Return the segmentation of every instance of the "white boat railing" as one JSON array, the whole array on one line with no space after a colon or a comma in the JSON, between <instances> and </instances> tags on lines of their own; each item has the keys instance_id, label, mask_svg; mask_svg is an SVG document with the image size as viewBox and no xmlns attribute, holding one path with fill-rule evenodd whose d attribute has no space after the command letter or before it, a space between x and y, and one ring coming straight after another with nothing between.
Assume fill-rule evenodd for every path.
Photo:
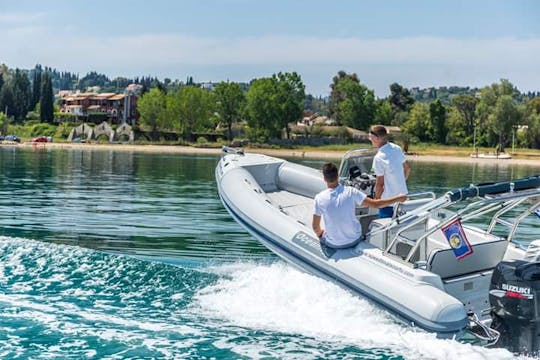
<instances>
[{"instance_id":1,"label":"white boat railing","mask_svg":"<svg viewBox=\"0 0 540 360\"><path fill-rule=\"evenodd\" d=\"M489 189L493 190L493 195L480 185L472 185L467 188L455 190L429 202L398 217L386 225L370 233L377 234L383 232L389 233L393 228L398 228L393 238L382 252L386 254L392 254L392 250L396 247L398 242L405 243L411 247L404 259L404 261L412 266L412 259L422 244L426 243L429 236L458 219L465 221L496 211L493 215L486 233L492 235L496 224L501 224L510 229L504 238L510 242L522 220L540 208L540 187L537 183L540 179L538 176L507 183L489 184ZM450 206L474 197L475 193L482 197L478 201L474 201L455 211L450 212L443 217L436 217L442 220L427 228L428 221L434 211L440 211ZM533 205L522 211L509 222L501 217L527 200L533 201ZM409 239L404 235L408 230L423 222L426 222L426 229L418 239ZM512 191L503 193L499 190L507 187ZM514 191L515 183L519 184L520 191ZM521 180L527 180L531 186L529 187Z\"/></svg>"}]
</instances>

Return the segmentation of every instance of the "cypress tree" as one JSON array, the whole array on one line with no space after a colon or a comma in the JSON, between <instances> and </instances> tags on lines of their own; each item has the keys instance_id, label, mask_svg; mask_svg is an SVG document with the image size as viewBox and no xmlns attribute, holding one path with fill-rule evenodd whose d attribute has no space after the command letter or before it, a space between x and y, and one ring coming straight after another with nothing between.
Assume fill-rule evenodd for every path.
<instances>
[{"instance_id":1,"label":"cypress tree","mask_svg":"<svg viewBox=\"0 0 540 360\"><path fill-rule=\"evenodd\" d=\"M15 119L21 121L25 119L31 103L30 82L27 76L24 72L16 68L12 83L13 101L13 115Z\"/></svg>"},{"instance_id":2,"label":"cypress tree","mask_svg":"<svg viewBox=\"0 0 540 360\"><path fill-rule=\"evenodd\" d=\"M43 122L52 123L54 119L53 93L51 77L48 72L44 72L42 75L41 83L41 87L40 108L40 121Z\"/></svg>"},{"instance_id":3,"label":"cypress tree","mask_svg":"<svg viewBox=\"0 0 540 360\"><path fill-rule=\"evenodd\" d=\"M32 100L31 107L29 108L34 109L37 104L40 100L41 92L41 82L42 72L41 67L40 65L36 65L33 75Z\"/></svg>"},{"instance_id":4,"label":"cypress tree","mask_svg":"<svg viewBox=\"0 0 540 360\"><path fill-rule=\"evenodd\" d=\"M13 93L10 86L6 82L6 85L5 83L0 91L0 112L5 112L7 116L14 116L14 108Z\"/></svg>"}]
</instances>

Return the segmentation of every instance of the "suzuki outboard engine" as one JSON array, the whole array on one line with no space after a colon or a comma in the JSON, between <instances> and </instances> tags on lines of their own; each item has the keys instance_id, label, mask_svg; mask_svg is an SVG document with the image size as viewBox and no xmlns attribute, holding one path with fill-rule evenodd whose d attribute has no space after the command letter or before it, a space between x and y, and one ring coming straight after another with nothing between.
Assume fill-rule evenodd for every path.
<instances>
[{"instance_id":1,"label":"suzuki outboard engine","mask_svg":"<svg viewBox=\"0 0 540 360\"><path fill-rule=\"evenodd\" d=\"M489 294L489 299L492 310L493 321L491 327L500 332L499 341L494 345L504 347L511 351L526 354L538 355L540 348L540 262L516 261L502 261L495 269L492 276Z\"/></svg>"}]
</instances>

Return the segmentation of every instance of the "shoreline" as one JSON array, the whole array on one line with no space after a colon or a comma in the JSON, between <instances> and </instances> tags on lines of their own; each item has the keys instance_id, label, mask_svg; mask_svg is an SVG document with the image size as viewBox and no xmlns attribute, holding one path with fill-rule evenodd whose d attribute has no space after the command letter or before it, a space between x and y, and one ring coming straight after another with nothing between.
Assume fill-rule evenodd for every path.
<instances>
[{"instance_id":1,"label":"shoreline","mask_svg":"<svg viewBox=\"0 0 540 360\"><path fill-rule=\"evenodd\" d=\"M187 146L171 145L142 145L120 144L100 144L78 143L37 143L25 142L20 144L0 144L1 147L7 146L37 149L41 148L89 150L106 150L155 153L184 154L219 155L221 152L221 148L200 148ZM524 159L520 158L504 159L494 159L472 158L468 156L446 155L407 155L407 159L412 162L455 163L517 165L540 166L540 159ZM317 159L339 160L344 155L346 151L328 151L312 150L278 149L248 148L246 152L258 153L271 156L284 157L291 157Z\"/></svg>"}]
</instances>

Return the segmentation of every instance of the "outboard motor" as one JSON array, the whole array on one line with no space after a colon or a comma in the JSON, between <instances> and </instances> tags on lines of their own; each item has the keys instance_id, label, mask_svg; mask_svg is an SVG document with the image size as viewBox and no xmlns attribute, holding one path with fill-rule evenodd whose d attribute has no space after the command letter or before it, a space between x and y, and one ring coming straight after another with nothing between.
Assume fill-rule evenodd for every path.
<instances>
[{"instance_id":1,"label":"outboard motor","mask_svg":"<svg viewBox=\"0 0 540 360\"><path fill-rule=\"evenodd\" d=\"M499 341L494 345L506 348L511 351L518 353L535 355L539 353L540 347L540 262L520 261L504 261L499 263L495 269L492 276L489 295L493 321L491 327L500 332Z\"/></svg>"}]
</instances>

